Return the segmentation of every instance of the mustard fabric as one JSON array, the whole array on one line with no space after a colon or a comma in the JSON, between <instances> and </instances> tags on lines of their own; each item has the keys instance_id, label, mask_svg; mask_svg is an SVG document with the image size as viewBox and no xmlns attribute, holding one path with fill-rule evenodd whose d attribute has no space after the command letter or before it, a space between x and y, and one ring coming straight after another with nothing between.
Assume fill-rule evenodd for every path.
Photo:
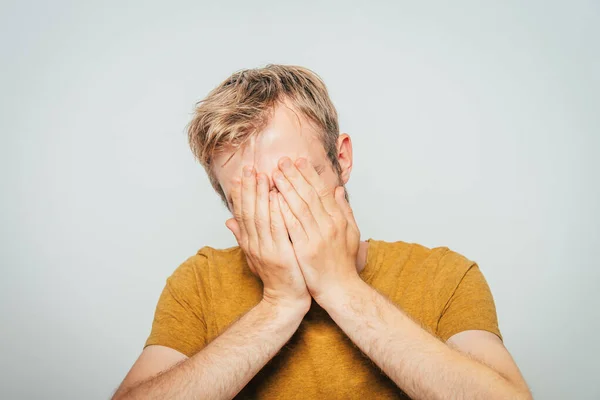
<instances>
[{"instance_id":1,"label":"mustard fabric","mask_svg":"<svg viewBox=\"0 0 600 400\"><path fill-rule=\"evenodd\" d=\"M502 338L498 325L494 301L488 285L477 264L443 246L431 249L418 244L369 239L366 265L360 274L361 278L384 295L429 331L444 341L459 332L473 329L490 331ZM407 398L387 376L357 348L321 307L314 301L297 331L282 349L249 383L236 398L243 399L382 399ZM190 357L199 351L260 301L262 294L262 282L250 272L240 247L219 250L209 247L204 247L180 265L168 279L157 305L151 332L144 346L159 345L170 347Z\"/></svg>"}]
</instances>

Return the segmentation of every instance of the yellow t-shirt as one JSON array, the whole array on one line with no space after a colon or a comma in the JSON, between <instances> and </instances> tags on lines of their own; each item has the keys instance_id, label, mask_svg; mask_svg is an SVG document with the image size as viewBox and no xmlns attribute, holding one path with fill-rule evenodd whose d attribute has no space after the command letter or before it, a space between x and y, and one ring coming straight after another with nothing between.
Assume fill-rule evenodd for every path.
<instances>
[{"instance_id":1,"label":"yellow t-shirt","mask_svg":"<svg viewBox=\"0 0 600 400\"><path fill-rule=\"evenodd\" d=\"M388 242L369 239L366 264L360 275L362 279L393 302L430 332L444 341L459 332L473 329L490 331L502 338L499 331L494 301L488 285L476 263L445 247L430 249L420 245L401 242ZM315 301L296 332L285 346L249 383L236 398L269 399L317 398L322 399L381 399L406 398L402 391L369 359L360 351ZM204 247L177 268L168 279L157 305L151 333L145 344L167 346L191 357L259 302L262 297L262 282L251 272L239 247L222 250Z\"/></svg>"}]
</instances>

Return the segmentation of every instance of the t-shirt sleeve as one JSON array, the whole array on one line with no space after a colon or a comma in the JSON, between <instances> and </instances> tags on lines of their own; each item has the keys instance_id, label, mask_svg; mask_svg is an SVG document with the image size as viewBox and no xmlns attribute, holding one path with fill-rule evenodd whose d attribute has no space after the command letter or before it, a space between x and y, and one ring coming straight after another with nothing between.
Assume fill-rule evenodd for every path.
<instances>
[{"instance_id":1,"label":"t-shirt sleeve","mask_svg":"<svg viewBox=\"0 0 600 400\"><path fill-rule=\"evenodd\" d=\"M444 309L438 323L437 335L445 342L455 334L468 330L483 330L491 332L495 334L502 339L498 324L496 309L492 294L488 284L476 263L472 264L468 269L453 292Z\"/></svg>"},{"instance_id":2,"label":"t-shirt sleeve","mask_svg":"<svg viewBox=\"0 0 600 400\"><path fill-rule=\"evenodd\" d=\"M206 258L201 255L195 255L179 266L167 280L157 304L150 334L145 343L144 348L150 345L162 345L176 350L190 357L200 351L206 345L206 327L205 316L206 298L202 295L204 291L199 284L197 272L198 263L206 263Z\"/></svg>"}]
</instances>

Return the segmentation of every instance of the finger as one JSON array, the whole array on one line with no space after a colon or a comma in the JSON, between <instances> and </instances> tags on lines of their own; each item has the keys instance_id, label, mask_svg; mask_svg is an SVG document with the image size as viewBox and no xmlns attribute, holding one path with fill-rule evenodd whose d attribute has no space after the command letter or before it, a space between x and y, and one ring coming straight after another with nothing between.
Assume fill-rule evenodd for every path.
<instances>
[{"instance_id":1,"label":"finger","mask_svg":"<svg viewBox=\"0 0 600 400\"><path fill-rule=\"evenodd\" d=\"M319 227L308 205L300 196L290 182L289 182L281 171L277 169L274 171L273 176L276 186L280 193L286 201L286 203L292 214L301 225L304 231L306 236L316 237L319 233ZM280 205L282 210L283 210L283 206Z\"/></svg>"},{"instance_id":2,"label":"finger","mask_svg":"<svg viewBox=\"0 0 600 400\"><path fill-rule=\"evenodd\" d=\"M269 192L270 219L271 231L271 235L275 244L278 249L283 249L290 244L288 235L288 231L286 227L283 215L279 203L278 193L273 190Z\"/></svg>"},{"instance_id":3,"label":"finger","mask_svg":"<svg viewBox=\"0 0 600 400\"><path fill-rule=\"evenodd\" d=\"M238 233L237 239L239 245L243 248L245 248L247 244L247 233L244 222L242 217L241 186L241 179L236 178L233 183L231 191L231 195L233 206L233 214L234 218L237 223Z\"/></svg>"},{"instance_id":4,"label":"finger","mask_svg":"<svg viewBox=\"0 0 600 400\"><path fill-rule=\"evenodd\" d=\"M255 207L256 212L255 217L255 225L257 232L259 241L263 242L264 241L271 242L272 240L270 225L270 219L269 188L269 184L267 175L263 173L259 173L257 176L256 202Z\"/></svg>"},{"instance_id":5,"label":"finger","mask_svg":"<svg viewBox=\"0 0 600 400\"><path fill-rule=\"evenodd\" d=\"M317 223L320 227L329 222L329 215L325 209L317 192L313 186L307 181L303 175L288 157L282 157L279 163L279 167L287 179L303 201L307 204Z\"/></svg>"},{"instance_id":6,"label":"finger","mask_svg":"<svg viewBox=\"0 0 600 400\"><path fill-rule=\"evenodd\" d=\"M354 214L352 209L348 203L345 198L345 188L342 186L338 186L335 191L335 198L337 203L342 211L342 213L347 220L349 224L356 225Z\"/></svg>"},{"instance_id":7,"label":"finger","mask_svg":"<svg viewBox=\"0 0 600 400\"><path fill-rule=\"evenodd\" d=\"M304 178L313 188L320 200L325 210L331 214L332 212L336 212L338 209L334 195L335 188L328 187L315 168L315 167L304 158L300 158L294 162L300 173Z\"/></svg>"},{"instance_id":8,"label":"finger","mask_svg":"<svg viewBox=\"0 0 600 400\"><path fill-rule=\"evenodd\" d=\"M236 239L237 243L241 245L241 234L239 225L236 220L235 218L231 218L227 220L226 220L225 224L227 228L231 231Z\"/></svg>"},{"instance_id":9,"label":"finger","mask_svg":"<svg viewBox=\"0 0 600 400\"><path fill-rule=\"evenodd\" d=\"M240 232L240 227L238 223L234 218L231 218L226 221L225 225L234 235L238 244L243 249L240 236L241 230ZM252 273L256 275L256 270L251 260L246 256L246 260L249 267L252 272Z\"/></svg>"},{"instance_id":10,"label":"finger","mask_svg":"<svg viewBox=\"0 0 600 400\"><path fill-rule=\"evenodd\" d=\"M255 223L256 186L256 180L254 168L246 165L243 169L241 202L242 204L242 217L248 238L248 246L252 246L257 244L258 240Z\"/></svg>"},{"instance_id":11,"label":"finger","mask_svg":"<svg viewBox=\"0 0 600 400\"><path fill-rule=\"evenodd\" d=\"M286 228L293 243L300 243L306 241L308 238L299 220L295 216L282 194L278 193L277 195L281 212Z\"/></svg>"}]
</instances>

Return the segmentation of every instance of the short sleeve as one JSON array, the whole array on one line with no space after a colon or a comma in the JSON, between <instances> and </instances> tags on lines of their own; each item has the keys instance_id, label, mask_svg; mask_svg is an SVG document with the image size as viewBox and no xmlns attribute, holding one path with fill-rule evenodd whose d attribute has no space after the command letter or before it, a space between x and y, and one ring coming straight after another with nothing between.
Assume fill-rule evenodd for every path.
<instances>
[{"instance_id":1,"label":"short sleeve","mask_svg":"<svg viewBox=\"0 0 600 400\"><path fill-rule=\"evenodd\" d=\"M444 342L457 333L468 330L484 330L495 334L502 339L498 324L496 309L492 294L488 284L476 263L472 264L466 272L447 303L438 322L437 334Z\"/></svg>"},{"instance_id":2,"label":"short sleeve","mask_svg":"<svg viewBox=\"0 0 600 400\"><path fill-rule=\"evenodd\" d=\"M190 357L197 353L205 346L207 333L204 311L206 298L200 294L205 292L200 289L196 268L198 263L206 263L206 258L201 255L195 255L179 266L167 280L156 307L154 318L150 335L145 343L144 347L151 345L162 345L176 350Z\"/></svg>"}]
</instances>

